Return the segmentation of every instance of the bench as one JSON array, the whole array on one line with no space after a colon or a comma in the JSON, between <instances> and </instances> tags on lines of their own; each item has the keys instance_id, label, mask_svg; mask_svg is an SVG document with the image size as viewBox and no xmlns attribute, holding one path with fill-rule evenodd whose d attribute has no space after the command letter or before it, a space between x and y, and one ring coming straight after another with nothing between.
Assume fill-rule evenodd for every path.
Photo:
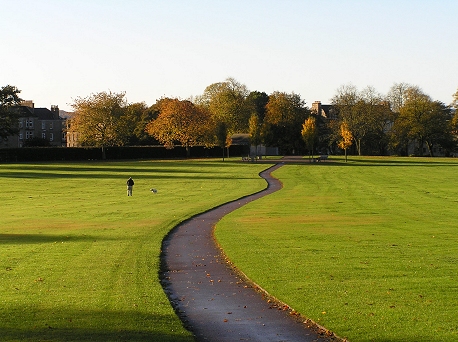
<instances>
[{"instance_id":1,"label":"bench","mask_svg":"<svg viewBox=\"0 0 458 342\"><path fill-rule=\"evenodd\" d=\"M319 157L315 158L316 162L319 162L324 161L328 159L328 155L320 155Z\"/></svg>"},{"instance_id":2,"label":"bench","mask_svg":"<svg viewBox=\"0 0 458 342\"><path fill-rule=\"evenodd\" d=\"M258 160L262 159L261 158L261 156L258 156L251 155L247 156L242 156L242 161L253 161L251 162Z\"/></svg>"}]
</instances>

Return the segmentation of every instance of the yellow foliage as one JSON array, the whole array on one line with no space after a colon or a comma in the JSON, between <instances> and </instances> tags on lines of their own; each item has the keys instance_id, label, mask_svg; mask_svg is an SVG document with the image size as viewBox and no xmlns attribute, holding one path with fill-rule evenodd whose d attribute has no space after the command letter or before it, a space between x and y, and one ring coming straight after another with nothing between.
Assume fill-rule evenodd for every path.
<instances>
[{"instance_id":1,"label":"yellow foliage","mask_svg":"<svg viewBox=\"0 0 458 342\"><path fill-rule=\"evenodd\" d=\"M341 126L340 127L340 134L342 138L343 139L339 141L338 146L340 148L345 150L349 148L352 144L353 140L353 136L352 133L349 129L348 125L346 122L342 122Z\"/></svg>"}]
</instances>

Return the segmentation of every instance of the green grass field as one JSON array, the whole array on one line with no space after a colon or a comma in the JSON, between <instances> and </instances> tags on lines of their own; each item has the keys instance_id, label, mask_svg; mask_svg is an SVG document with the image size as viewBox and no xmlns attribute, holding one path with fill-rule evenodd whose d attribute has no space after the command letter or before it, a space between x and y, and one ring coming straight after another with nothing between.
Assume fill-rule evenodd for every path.
<instances>
[{"instance_id":1,"label":"green grass field","mask_svg":"<svg viewBox=\"0 0 458 342\"><path fill-rule=\"evenodd\" d=\"M171 228L184 219L222 203L265 188L265 181L258 178L258 174L266 165L245 164L216 160L196 161L106 162L30 164L0 164L0 201L1 205L0 224L0 341L193 341L191 334L185 330L173 311L160 285L158 276L160 247L164 237ZM132 197L127 197L125 182L130 175L136 180ZM153 187L159 190L155 196L148 190Z\"/></svg>"},{"instance_id":2,"label":"green grass field","mask_svg":"<svg viewBox=\"0 0 458 342\"><path fill-rule=\"evenodd\" d=\"M458 341L458 160L446 159L390 158L351 158L347 164L335 158L326 163L284 166L273 174L285 184L282 190L248 205L229 215L218 224L216 232L217 238L231 260L254 281L270 293L307 317L351 341Z\"/></svg>"}]
</instances>

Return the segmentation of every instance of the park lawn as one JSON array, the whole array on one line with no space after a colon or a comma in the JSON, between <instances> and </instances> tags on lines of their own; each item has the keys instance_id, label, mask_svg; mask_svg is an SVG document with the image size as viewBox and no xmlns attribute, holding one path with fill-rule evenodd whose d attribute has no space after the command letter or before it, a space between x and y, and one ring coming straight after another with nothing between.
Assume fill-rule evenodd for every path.
<instances>
[{"instance_id":1,"label":"park lawn","mask_svg":"<svg viewBox=\"0 0 458 342\"><path fill-rule=\"evenodd\" d=\"M227 216L217 225L216 236L230 260L251 279L271 294L302 314L350 341L458 341L458 170L458 160L449 159L391 158L350 158L347 164L335 158L326 163L298 165L286 165L273 173L285 184L280 191L251 203Z\"/></svg>"},{"instance_id":2,"label":"park lawn","mask_svg":"<svg viewBox=\"0 0 458 342\"><path fill-rule=\"evenodd\" d=\"M159 282L160 252L162 239L176 224L193 215L225 202L262 189L266 184L257 174L267 166L247 163L213 160L176 161L89 162L81 163L28 163L0 165L0 201L1 205L0 224L0 334L3 341L193 341L192 335L184 328L171 307ZM129 176L133 177L135 184L132 197L126 197L126 181ZM150 192L153 187L158 189L157 195Z\"/></svg>"}]
</instances>

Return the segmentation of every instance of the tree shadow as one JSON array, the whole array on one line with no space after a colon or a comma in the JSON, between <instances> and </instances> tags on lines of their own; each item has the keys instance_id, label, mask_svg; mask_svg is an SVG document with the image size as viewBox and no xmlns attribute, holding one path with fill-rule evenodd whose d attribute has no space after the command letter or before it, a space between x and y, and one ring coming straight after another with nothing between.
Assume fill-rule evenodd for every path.
<instances>
[{"instance_id":1,"label":"tree shadow","mask_svg":"<svg viewBox=\"0 0 458 342\"><path fill-rule=\"evenodd\" d=\"M318 163L322 165L337 166L381 166L409 166L416 167L414 166L429 167L445 166L450 167L458 167L458 161L453 159L449 161L442 159L444 158L439 159L431 158L430 159L410 157L405 157L405 159L383 159L385 158L375 159L353 158L349 157L347 163L345 160L335 159L330 162L322 163Z\"/></svg>"},{"instance_id":2,"label":"tree shadow","mask_svg":"<svg viewBox=\"0 0 458 342\"><path fill-rule=\"evenodd\" d=\"M89 235L61 235L39 234L0 234L0 244L38 244L43 243L66 242L95 241L106 240L120 240L123 238L114 238L105 236Z\"/></svg>"},{"instance_id":3,"label":"tree shadow","mask_svg":"<svg viewBox=\"0 0 458 342\"><path fill-rule=\"evenodd\" d=\"M192 175L200 175L191 178L204 179L224 179L228 177L224 175L216 175L214 168L216 163L198 161L192 165L198 167L186 168L187 164L178 162L168 163L163 166L141 167L134 166L131 170L127 164L124 168L122 164L79 165L73 164L63 165L21 164L7 165L4 169L0 168L0 177L9 178L52 179L59 178L78 179L82 178L107 179L117 179L130 176L135 177L150 176L156 178L175 178L188 179ZM238 166L240 163L232 163L228 162L223 165L228 168Z\"/></svg>"},{"instance_id":4,"label":"tree shadow","mask_svg":"<svg viewBox=\"0 0 458 342\"><path fill-rule=\"evenodd\" d=\"M176 321L173 313L169 315L156 313L148 314L135 311L115 311L103 310L97 311L64 309L60 307L46 311L38 310L26 306L12 310L2 310L0 326L1 341L60 341L64 342L71 341L100 341L104 342L113 341L139 341L188 342L193 341L192 336L179 329L174 330L169 327L172 320Z\"/></svg>"}]
</instances>

